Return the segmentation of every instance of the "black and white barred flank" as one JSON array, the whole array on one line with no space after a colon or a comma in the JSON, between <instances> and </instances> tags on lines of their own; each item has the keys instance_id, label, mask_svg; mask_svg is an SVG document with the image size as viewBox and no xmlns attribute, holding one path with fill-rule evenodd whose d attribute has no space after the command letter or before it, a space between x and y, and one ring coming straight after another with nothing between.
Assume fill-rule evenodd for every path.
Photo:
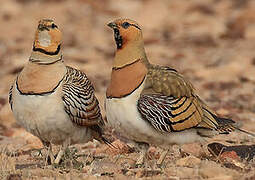
<instances>
[{"instance_id":1,"label":"black and white barred flank","mask_svg":"<svg viewBox=\"0 0 255 180\"><path fill-rule=\"evenodd\" d=\"M99 124L104 122L103 121L101 115L98 101L95 96L94 93L94 88L92 84L88 78L87 78L86 74L82 72L71 67L67 66L67 72L65 77L63 81L63 93L64 93L62 98L64 103L65 112L68 114L72 121L78 125L85 126L90 126Z\"/></svg>"},{"instance_id":2,"label":"black and white barred flank","mask_svg":"<svg viewBox=\"0 0 255 180\"><path fill-rule=\"evenodd\" d=\"M13 85L12 84L9 91L9 95L8 100L12 111L13 98L12 100L12 97Z\"/></svg>"},{"instance_id":3,"label":"black and white barred flank","mask_svg":"<svg viewBox=\"0 0 255 180\"><path fill-rule=\"evenodd\" d=\"M153 127L159 131L164 132L173 132L180 131L186 129L176 129L174 126L178 124L184 124L183 127L186 127L185 123L188 121L193 119L195 114L199 112L193 109L195 108L189 108L193 105L193 101L188 101L187 97L174 98L173 96L167 96L156 94L152 94L150 95L141 95L140 99L138 101L138 110L140 113L143 119L147 120ZM188 111L191 111L185 115L187 116L180 116L183 114ZM178 113L173 114L172 111L177 111Z\"/></svg>"}]
</instances>

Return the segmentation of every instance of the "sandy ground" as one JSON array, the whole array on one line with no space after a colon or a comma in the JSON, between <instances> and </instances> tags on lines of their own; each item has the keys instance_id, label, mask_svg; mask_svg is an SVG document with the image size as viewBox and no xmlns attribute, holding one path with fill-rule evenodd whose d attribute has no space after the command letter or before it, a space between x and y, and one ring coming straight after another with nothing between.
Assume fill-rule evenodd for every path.
<instances>
[{"instance_id":1,"label":"sandy ground","mask_svg":"<svg viewBox=\"0 0 255 180\"><path fill-rule=\"evenodd\" d=\"M163 0L158 1L152 0L80 0L74 1L40 0L36 1L28 0L0 0L0 7L0 164L0 179L21 179L95 179L99 178L106 179L125 179L142 178L165 179L227 179L255 179L254 162L237 161L226 163L208 153L205 145L202 149L199 144L186 145L182 147L183 153L180 154L176 146L170 151L162 168L160 169L154 166L161 150L155 147L150 148L147 167L143 168L135 168L134 163L139 154L136 150L119 141L116 137L112 137L113 143L120 148L114 151L107 146L94 142L72 146L67 158L61 166L57 167L48 166L45 160L33 149L42 147L41 142L16 124L8 103L8 91L12 82L28 60L31 50L35 29L40 18L53 18L64 33L63 47L64 57L66 64L85 71L93 82L104 114L103 106L106 87L109 82L112 61L114 54L115 46L111 30L107 28L106 23L115 18L126 17L136 20L142 26L147 54L150 61L154 63L171 66L179 71L194 84L199 95L220 115L232 118L243 124L243 129L255 132L255 56L254 52L255 42L255 1L249 0L192 0L188 1L182 0L175 1ZM235 132L227 136L222 135L211 139L207 139L207 143L214 142L220 142L228 145L243 144L253 144L255 140L242 133Z\"/></svg>"}]
</instances>

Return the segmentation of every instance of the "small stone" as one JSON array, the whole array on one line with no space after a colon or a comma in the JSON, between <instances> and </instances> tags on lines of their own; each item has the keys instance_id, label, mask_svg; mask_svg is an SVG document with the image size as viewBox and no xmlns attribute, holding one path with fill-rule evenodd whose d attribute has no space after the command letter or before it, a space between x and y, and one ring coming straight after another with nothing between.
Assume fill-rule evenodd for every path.
<instances>
[{"instance_id":1,"label":"small stone","mask_svg":"<svg viewBox=\"0 0 255 180\"><path fill-rule=\"evenodd\" d=\"M188 156L183 158L182 158L176 161L176 165L181 166L189 167L193 167L199 165L201 162L202 161L194 156Z\"/></svg>"},{"instance_id":2,"label":"small stone","mask_svg":"<svg viewBox=\"0 0 255 180\"><path fill-rule=\"evenodd\" d=\"M201 146L201 145L197 143L194 143L190 144L186 144L182 145L181 150L181 151L197 157L201 157L205 152L205 151Z\"/></svg>"},{"instance_id":3,"label":"small stone","mask_svg":"<svg viewBox=\"0 0 255 180\"><path fill-rule=\"evenodd\" d=\"M119 140L114 141L112 144L112 145L117 148L113 148L108 146L103 146L102 148L98 148L95 153L96 154L105 153L111 155L125 154L130 152L131 150L131 148L126 144Z\"/></svg>"},{"instance_id":4,"label":"small stone","mask_svg":"<svg viewBox=\"0 0 255 180\"><path fill-rule=\"evenodd\" d=\"M240 160L240 158L235 151L225 151L227 152L223 152L220 156L221 159L223 160L228 158L236 160Z\"/></svg>"}]
</instances>

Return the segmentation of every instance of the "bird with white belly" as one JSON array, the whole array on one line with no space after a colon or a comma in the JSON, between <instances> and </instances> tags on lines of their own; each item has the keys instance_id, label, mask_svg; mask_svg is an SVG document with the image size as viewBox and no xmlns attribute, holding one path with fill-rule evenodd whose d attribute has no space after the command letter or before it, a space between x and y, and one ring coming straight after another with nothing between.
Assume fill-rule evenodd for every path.
<instances>
[{"instance_id":1,"label":"bird with white belly","mask_svg":"<svg viewBox=\"0 0 255 180\"><path fill-rule=\"evenodd\" d=\"M64 64L61 50L62 34L57 25L51 19L42 19L39 22L35 35L32 52L28 62L15 80L10 90L9 97L9 102L15 118L19 124L29 132L38 137L49 150L49 155L52 163L59 163L68 145L79 143L85 143L91 140L96 139L100 141L106 141L102 136L102 128L104 125L101 114L98 101L94 94L94 88L92 84L85 73ZM61 148L56 157L54 157L51 144L61 145Z\"/></svg>"},{"instance_id":2,"label":"bird with white belly","mask_svg":"<svg viewBox=\"0 0 255 180\"><path fill-rule=\"evenodd\" d=\"M141 148L141 155L137 161L137 164L142 164L150 143L168 150L174 144L181 144L201 141L203 137L211 137L217 134L226 134L238 128L233 120L219 117L202 101L196 93L191 83L174 69L164 66L150 64L145 53L142 31L141 27L134 21L129 19L117 19L107 25L114 30L114 36L117 47L113 64L110 83L107 90L105 103L107 120L112 128L125 140L134 142L139 144ZM167 153L166 150L161 156L157 163L159 166L163 161Z\"/></svg>"}]
</instances>

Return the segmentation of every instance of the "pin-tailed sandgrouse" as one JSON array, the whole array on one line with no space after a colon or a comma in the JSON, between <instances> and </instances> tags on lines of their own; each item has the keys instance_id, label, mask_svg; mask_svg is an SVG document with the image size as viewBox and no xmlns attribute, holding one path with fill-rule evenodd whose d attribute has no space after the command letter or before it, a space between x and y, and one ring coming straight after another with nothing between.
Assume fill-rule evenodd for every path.
<instances>
[{"instance_id":1,"label":"pin-tailed sandgrouse","mask_svg":"<svg viewBox=\"0 0 255 180\"><path fill-rule=\"evenodd\" d=\"M42 141L44 145L50 147L50 155L52 163L59 163L65 149L68 145L72 144L88 142L94 138L100 140L105 140L102 136L102 127L104 123L101 115L98 101L94 94L94 89L92 84L85 73L64 64L61 49L62 34L57 25L51 20L47 19L39 20L39 24L35 34L35 38L31 55L28 62L23 69L14 82L10 90L9 101L14 115L18 123L22 126L29 132L38 137ZM51 149L51 143L63 146L55 160L54 158Z\"/></svg>"},{"instance_id":2,"label":"pin-tailed sandgrouse","mask_svg":"<svg viewBox=\"0 0 255 180\"><path fill-rule=\"evenodd\" d=\"M117 47L112 69L111 80L106 93L106 113L108 122L115 130L119 134L126 139L141 143L147 144L151 144L168 149L172 144L180 144L189 143L201 140L201 137L206 136L206 137L221 133L227 133L235 129L234 124L235 122L230 119L220 118L202 101L196 93L191 83L174 69L168 67L150 64L146 56L141 28L135 21L127 19L118 19L108 24L114 31L114 36ZM143 162L143 157L146 151L145 149L137 162ZM159 162L162 162L163 156Z\"/></svg>"}]
</instances>

